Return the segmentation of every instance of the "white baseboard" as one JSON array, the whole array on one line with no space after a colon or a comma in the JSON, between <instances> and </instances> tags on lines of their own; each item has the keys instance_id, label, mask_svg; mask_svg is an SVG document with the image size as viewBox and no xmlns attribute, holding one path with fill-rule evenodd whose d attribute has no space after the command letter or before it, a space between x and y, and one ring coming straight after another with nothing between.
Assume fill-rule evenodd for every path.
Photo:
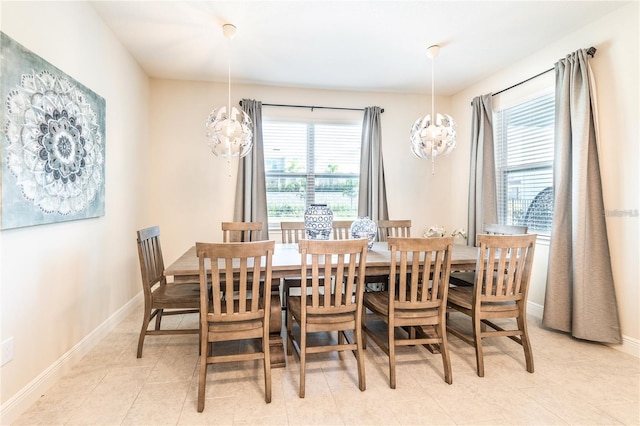
<instances>
[{"instance_id":1,"label":"white baseboard","mask_svg":"<svg viewBox=\"0 0 640 426\"><path fill-rule=\"evenodd\" d=\"M22 389L3 404L0 411L0 424L5 425L12 423L33 404L58 380L62 377L74 366L101 340L106 336L125 318L143 302L142 291L112 315L99 326L58 359Z\"/></svg>"},{"instance_id":2,"label":"white baseboard","mask_svg":"<svg viewBox=\"0 0 640 426\"><path fill-rule=\"evenodd\" d=\"M527 314L536 317L537 319L541 319L543 315L543 311L544 309L543 305L537 304L530 301L528 301L527 304Z\"/></svg>"},{"instance_id":3,"label":"white baseboard","mask_svg":"<svg viewBox=\"0 0 640 426\"><path fill-rule=\"evenodd\" d=\"M636 357L640 359L640 340L627 336L622 336L623 341L621 345L608 345L617 350L627 353Z\"/></svg>"},{"instance_id":4,"label":"white baseboard","mask_svg":"<svg viewBox=\"0 0 640 426\"><path fill-rule=\"evenodd\" d=\"M640 340L627 336L622 335L623 342L619 345L610 344L609 346L612 348L620 351L634 356L640 358ZM532 316L541 319L543 315L544 306L529 301L527 304L527 313Z\"/></svg>"}]
</instances>

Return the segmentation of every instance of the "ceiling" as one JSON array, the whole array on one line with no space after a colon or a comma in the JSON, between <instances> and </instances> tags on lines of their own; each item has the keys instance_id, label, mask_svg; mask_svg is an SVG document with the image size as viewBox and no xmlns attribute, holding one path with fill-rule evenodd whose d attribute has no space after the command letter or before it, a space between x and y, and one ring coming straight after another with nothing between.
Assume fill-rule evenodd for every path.
<instances>
[{"instance_id":1,"label":"ceiling","mask_svg":"<svg viewBox=\"0 0 640 426\"><path fill-rule=\"evenodd\" d=\"M151 78L227 82L230 63L232 82L277 86L366 91L430 93L432 61L426 56L427 47L437 43L442 47L434 63L437 95L451 95L481 80L629 2L615 1L403 1L315 1L305 0L275 1L125 1L91 1L93 6L126 48ZM230 43L221 32L224 23L233 23L238 32Z\"/></svg>"}]
</instances>

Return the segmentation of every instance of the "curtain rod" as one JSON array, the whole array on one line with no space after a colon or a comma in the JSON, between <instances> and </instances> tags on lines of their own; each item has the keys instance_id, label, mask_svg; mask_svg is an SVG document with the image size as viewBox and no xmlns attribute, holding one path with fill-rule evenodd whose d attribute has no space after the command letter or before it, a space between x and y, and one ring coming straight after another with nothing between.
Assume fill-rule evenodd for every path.
<instances>
[{"instance_id":1,"label":"curtain rod","mask_svg":"<svg viewBox=\"0 0 640 426\"><path fill-rule=\"evenodd\" d=\"M276 104L262 103L263 106L285 107L296 108L306 108L311 109L312 112L315 109L324 109L341 110L364 111L364 108L353 108L339 107L317 106L296 105L282 104ZM241 99L239 104L241 107L243 103ZM381 113L384 113L384 109L381 109Z\"/></svg>"},{"instance_id":2,"label":"curtain rod","mask_svg":"<svg viewBox=\"0 0 640 426\"><path fill-rule=\"evenodd\" d=\"M554 67L551 68L524 80L511 86L501 90L491 94L494 96L509 90L525 83L538 77L554 70L556 68ZM596 48L592 46L587 50L587 54L592 57L594 57L597 50Z\"/></svg>"}]
</instances>

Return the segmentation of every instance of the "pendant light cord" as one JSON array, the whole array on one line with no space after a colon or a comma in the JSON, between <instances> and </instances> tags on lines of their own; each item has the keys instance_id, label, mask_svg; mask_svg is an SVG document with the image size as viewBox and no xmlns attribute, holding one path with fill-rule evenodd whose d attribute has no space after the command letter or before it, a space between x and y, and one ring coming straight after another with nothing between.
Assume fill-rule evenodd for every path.
<instances>
[{"instance_id":1,"label":"pendant light cord","mask_svg":"<svg viewBox=\"0 0 640 426\"><path fill-rule=\"evenodd\" d=\"M431 65L432 71L432 80L431 89L432 93L431 106L432 118L431 122L434 123L435 121L435 86L435 57L431 59L432 63Z\"/></svg>"},{"instance_id":2,"label":"pendant light cord","mask_svg":"<svg viewBox=\"0 0 640 426\"><path fill-rule=\"evenodd\" d=\"M435 57L431 58L432 78L432 83L431 88L432 92L431 99L432 114L431 119L431 125L435 127L436 120L435 109ZM432 141L431 148L432 175L435 175L435 155L436 147L434 141Z\"/></svg>"},{"instance_id":3,"label":"pendant light cord","mask_svg":"<svg viewBox=\"0 0 640 426\"><path fill-rule=\"evenodd\" d=\"M231 42L231 38L228 38L228 96L227 113L227 117L229 121L231 118L231 100L230 102L231 94Z\"/></svg>"}]
</instances>

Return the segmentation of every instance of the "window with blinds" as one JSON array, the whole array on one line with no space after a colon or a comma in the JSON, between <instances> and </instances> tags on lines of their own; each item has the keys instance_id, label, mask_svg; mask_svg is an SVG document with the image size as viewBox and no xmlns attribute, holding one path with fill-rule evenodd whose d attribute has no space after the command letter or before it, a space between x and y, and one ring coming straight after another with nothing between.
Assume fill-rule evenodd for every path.
<instances>
[{"instance_id":1,"label":"window with blinds","mask_svg":"<svg viewBox=\"0 0 640 426\"><path fill-rule=\"evenodd\" d=\"M504 224L528 226L529 232L550 236L553 213L553 196L552 181L554 149L554 115L555 97L554 93L548 93L515 105L496 111L494 125L495 138L496 176L499 221Z\"/></svg>"},{"instance_id":2,"label":"window with blinds","mask_svg":"<svg viewBox=\"0 0 640 426\"><path fill-rule=\"evenodd\" d=\"M361 124L337 124L264 121L263 126L268 218L270 229L279 229L280 221L302 221L306 206L313 203L325 203L333 210L334 218L340 220L354 219L357 215L358 195L360 170Z\"/></svg>"}]
</instances>

